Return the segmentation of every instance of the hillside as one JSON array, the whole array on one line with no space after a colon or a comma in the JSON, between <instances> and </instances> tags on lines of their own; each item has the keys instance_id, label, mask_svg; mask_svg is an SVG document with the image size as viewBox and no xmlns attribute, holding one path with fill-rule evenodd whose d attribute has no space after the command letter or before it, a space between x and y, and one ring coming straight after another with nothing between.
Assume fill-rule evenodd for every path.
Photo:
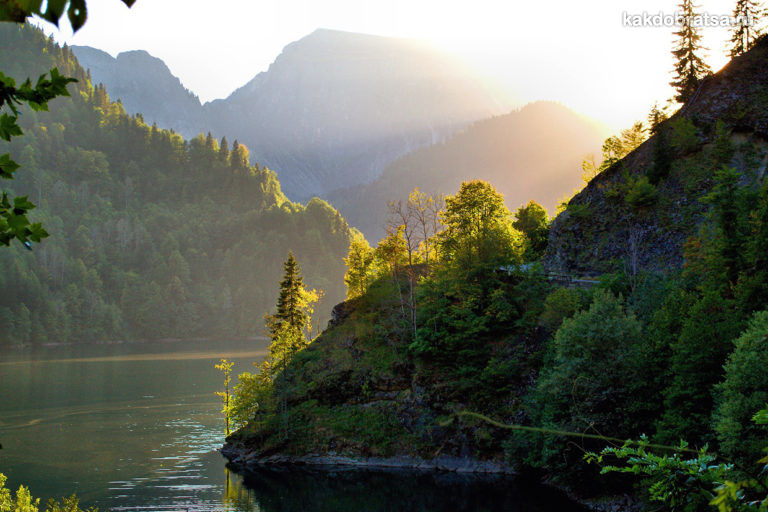
<instances>
[{"instance_id":1,"label":"hillside","mask_svg":"<svg viewBox=\"0 0 768 512\"><path fill-rule=\"evenodd\" d=\"M117 70L107 72L80 49L86 67L91 67L94 82L111 81L113 76L126 76L117 95L107 83L107 91L128 105L147 107L142 113L148 121L192 135L183 130L212 130L214 134L245 143L258 161L276 171L286 193L291 198L306 198L338 188L368 182L376 178L390 162L416 148L438 141L473 121L503 112L510 106L464 66L426 44L414 41L321 29L285 47L270 67L228 97L208 103L201 108L205 129L198 127L199 110L179 87L156 90L142 85L156 78L143 72L150 68L145 54L134 78L137 68L127 67L129 58L117 56ZM157 95L166 103L171 114L165 115L161 124L159 113L167 111L153 99ZM164 71L159 74L162 83L170 81L170 74ZM176 122L172 115L184 116Z\"/></svg>"},{"instance_id":2,"label":"hillside","mask_svg":"<svg viewBox=\"0 0 768 512\"><path fill-rule=\"evenodd\" d=\"M200 136L187 142L173 132L148 126L140 118L128 116L121 104L111 102L103 87L94 87L70 50L58 47L35 28L1 24L0 29L0 69L17 79L36 77L56 65L64 75L75 76L80 82L70 85L71 98L60 98L51 103L51 112L22 111L23 135L0 147L0 153L8 149L21 166L14 180L3 184L14 194L27 194L40 207L31 214L33 220L42 222L51 235L29 253L19 243L0 251L0 290L0 343L88 342L115 339L154 339L176 337L254 336L263 334L263 315L273 307L282 262L291 249L302 264L308 285L324 290L329 305L343 298L343 258L349 242L349 228L343 218L325 202L315 199L304 205L290 202L283 194L274 172L260 166L247 166L248 152L220 147L218 140ZM327 316L330 306L318 306L319 317Z\"/></svg>"},{"instance_id":3,"label":"hillside","mask_svg":"<svg viewBox=\"0 0 768 512\"><path fill-rule=\"evenodd\" d=\"M553 221L549 248L545 260L545 267L558 272L589 274L598 274L624 265L633 258L641 268L660 270L682 268L684 242L697 232L705 213L711 209L703 200L713 189L716 171L724 165L738 170L740 185L758 188L763 180L768 162L768 126L766 85L768 78L765 62L768 57L768 40L763 39L752 51L735 59L713 76L705 80L694 98L660 127L660 133L652 137L621 162L595 178L584 190L572 198L566 211ZM641 177L647 177L654 185L646 201L633 203L629 194Z\"/></svg>"},{"instance_id":4,"label":"hillside","mask_svg":"<svg viewBox=\"0 0 768 512\"><path fill-rule=\"evenodd\" d=\"M477 122L442 142L416 150L390 164L378 179L369 184L337 190L324 196L355 226L365 233L370 240L379 240L383 235L382 221L389 201L406 197L416 187L429 194L446 193L457 190L462 181L473 179L484 179L494 184L505 197L508 207L514 209L532 199L540 203L550 212L555 212L559 200L574 190L581 182L580 162L585 155L598 152L606 133L598 124L558 104L546 102L538 102L509 113Z\"/></svg>"},{"instance_id":5,"label":"hillside","mask_svg":"<svg viewBox=\"0 0 768 512\"><path fill-rule=\"evenodd\" d=\"M120 53L115 58L103 51L85 46L72 46L71 49L81 66L89 71L93 81L104 85L111 98L120 100L129 115L141 114L148 125L156 124L162 128L172 129L186 138L191 138L202 132L207 132L200 101L193 93L185 88L177 77L173 76L163 61L143 51L132 51Z\"/></svg>"},{"instance_id":6,"label":"hillside","mask_svg":"<svg viewBox=\"0 0 768 512\"><path fill-rule=\"evenodd\" d=\"M296 463L308 464L402 466L463 471L517 471L563 485L584 498L629 492L646 501L647 509L613 501L597 510L676 509L682 496L689 510L708 510L718 482L765 478L758 463L768 438L768 421L764 421L768 384L768 184L766 180L768 107L768 38L702 83L698 93L644 144L595 178L552 223L545 256L531 252L538 228L546 228L546 218L533 225L504 208L504 197L486 181L466 182L446 200L437 236L406 240L400 229L373 248L358 243L349 269L364 285L336 308L330 326L304 350L280 361L272 351L273 374L241 381L236 397L241 428L230 436L222 451L238 468ZM547 269L596 276L589 283L550 278ZM764 499L764 486L732 497L741 504ZM607 449L603 457L584 455Z\"/></svg>"}]
</instances>

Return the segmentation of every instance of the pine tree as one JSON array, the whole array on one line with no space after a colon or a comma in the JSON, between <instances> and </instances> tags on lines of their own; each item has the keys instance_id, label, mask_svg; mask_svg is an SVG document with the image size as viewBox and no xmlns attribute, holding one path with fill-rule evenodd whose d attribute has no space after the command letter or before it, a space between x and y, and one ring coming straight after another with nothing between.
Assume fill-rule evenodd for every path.
<instances>
[{"instance_id":1,"label":"pine tree","mask_svg":"<svg viewBox=\"0 0 768 512\"><path fill-rule=\"evenodd\" d=\"M707 48L701 47L701 35L694 22L696 15L695 10L698 6L693 5L693 0L683 0L679 6L682 17L682 25L679 31L674 33L678 38L677 44L672 52L676 62L674 72L675 76L670 84L678 91L674 99L680 103L686 103L694 94L703 78L711 72L711 70L699 53Z\"/></svg>"},{"instance_id":2,"label":"pine tree","mask_svg":"<svg viewBox=\"0 0 768 512\"><path fill-rule=\"evenodd\" d=\"M280 284L280 290L277 302L277 313L267 316L267 326L271 338L275 341L288 330L293 334L303 332L308 322L308 314L306 310L307 296L310 292L305 289L299 265L290 251L288 258L284 264L284 277Z\"/></svg>"},{"instance_id":3,"label":"pine tree","mask_svg":"<svg viewBox=\"0 0 768 512\"><path fill-rule=\"evenodd\" d=\"M737 0L733 15L735 23L731 28L732 37L731 40L732 46L730 50L730 56L735 57L744 53L753 47L755 42L761 35L761 31L758 27L758 23L765 12L760 2L756 0Z\"/></svg>"},{"instance_id":4,"label":"pine tree","mask_svg":"<svg viewBox=\"0 0 768 512\"><path fill-rule=\"evenodd\" d=\"M221 140L220 144L219 155L219 160L226 164L229 160L229 147L228 142L225 135Z\"/></svg>"}]
</instances>

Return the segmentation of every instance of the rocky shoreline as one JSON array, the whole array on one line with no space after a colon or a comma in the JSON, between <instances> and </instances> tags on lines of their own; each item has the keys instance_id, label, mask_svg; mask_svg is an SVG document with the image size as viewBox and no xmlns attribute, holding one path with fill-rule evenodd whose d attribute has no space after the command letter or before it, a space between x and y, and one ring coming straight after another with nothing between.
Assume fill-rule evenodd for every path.
<instances>
[{"instance_id":1,"label":"rocky shoreline","mask_svg":"<svg viewBox=\"0 0 768 512\"><path fill-rule=\"evenodd\" d=\"M355 458L331 453L326 455L316 454L311 454L300 456L291 456L283 454L277 454L265 455L254 452L242 451L233 445L226 445L219 450L234 468L247 469L251 467L288 466L311 466L320 468L351 469L400 469L449 472L472 474L502 474L509 475L516 474L515 468L505 464L488 461L480 461L467 457L439 456L430 460L409 456Z\"/></svg>"},{"instance_id":2,"label":"rocky shoreline","mask_svg":"<svg viewBox=\"0 0 768 512\"><path fill-rule=\"evenodd\" d=\"M298 467L310 467L314 469L345 470L401 470L452 473L470 475L518 475L517 469L510 465L489 461L480 461L467 457L439 456L430 460L410 456L378 457L351 457L332 453L326 454L310 454L299 456L293 456L282 454L266 454L243 449L231 444L225 444L219 451L229 461L228 465L239 472L257 468ZM550 482L544 484L567 494L569 498L595 512L638 512L643 509L642 504L636 497L629 495L613 496L600 499L585 499L578 496L571 490Z\"/></svg>"}]
</instances>

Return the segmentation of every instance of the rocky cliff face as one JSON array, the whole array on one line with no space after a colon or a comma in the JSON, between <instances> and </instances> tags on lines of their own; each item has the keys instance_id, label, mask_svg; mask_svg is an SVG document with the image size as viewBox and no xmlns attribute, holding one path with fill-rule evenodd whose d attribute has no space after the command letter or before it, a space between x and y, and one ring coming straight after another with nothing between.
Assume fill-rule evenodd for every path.
<instances>
[{"instance_id":1,"label":"rocky cliff face","mask_svg":"<svg viewBox=\"0 0 768 512\"><path fill-rule=\"evenodd\" d=\"M96 82L104 82L111 97L121 98L129 112L141 111L145 119L189 136L210 130L218 136L226 135L231 143L235 138L248 146L254 158L277 172L284 191L292 198L301 199L346 186L370 182L393 160L421 146L438 142L473 121L509 110L509 103L458 62L421 42L320 29L288 46L268 69L226 98L200 106L161 63L144 52L128 52L113 59L100 51L82 47L76 48L76 54L85 67L89 67Z\"/></svg>"},{"instance_id":2,"label":"rocky cliff face","mask_svg":"<svg viewBox=\"0 0 768 512\"><path fill-rule=\"evenodd\" d=\"M183 86L179 79L173 75L163 61L143 51L131 51L121 53L115 58L103 51L85 46L73 46L72 49L82 66L90 70L94 83L103 83L112 99L120 99L129 114L142 114L148 124L156 123L163 128L171 128L189 139L201 132L207 131L201 104L197 96Z\"/></svg>"},{"instance_id":3,"label":"rocky cliff face","mask_svg":"<svg viewBox=\"0 0 768 512\"><path fill-rule=\"evenodd\" d=\"M592 180L586 188L571 199L567 209L553 221L545 265L549 270L573 274L596 274L617 269L647 269L661 271L679 268L684 264L683 247L686 240L698 230L708 207L702 200L712 189L714 171L725 165L737 169L741 174L741 185L758 187L764 179L768 156L768 40L764 39L751 51L735 59L721 71L705 80L690 102L660 127L660 133L652 137L626 158ZM637 180L660 174L660 178L655 187L655 196L637 201ZM668 163L668 173L662 171L665 159Z\"/></svg>"}]
</instances>

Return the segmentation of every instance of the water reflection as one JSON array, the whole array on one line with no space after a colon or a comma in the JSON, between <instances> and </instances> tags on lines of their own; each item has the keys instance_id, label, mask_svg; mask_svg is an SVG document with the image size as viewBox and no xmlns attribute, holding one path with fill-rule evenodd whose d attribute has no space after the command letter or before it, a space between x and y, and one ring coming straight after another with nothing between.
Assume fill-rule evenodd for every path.
<instances>
[{"instance_id":1,"label":"water reflection","mask_svg":"<svg viewBox=\"0 0 768 512\"><path fill-rule=\"evenodd\" d=\"M579 512L585 510L555 490L514 478L414 472L384 471L363 472L357 471L316 471L298 468L263 470L248 473L242 478L227 474L224 502L228 510L270 512L385 512L407 511L418 512L464 511L469 512L494 511L519 512Z\"/></svg>"}]
</instances>

